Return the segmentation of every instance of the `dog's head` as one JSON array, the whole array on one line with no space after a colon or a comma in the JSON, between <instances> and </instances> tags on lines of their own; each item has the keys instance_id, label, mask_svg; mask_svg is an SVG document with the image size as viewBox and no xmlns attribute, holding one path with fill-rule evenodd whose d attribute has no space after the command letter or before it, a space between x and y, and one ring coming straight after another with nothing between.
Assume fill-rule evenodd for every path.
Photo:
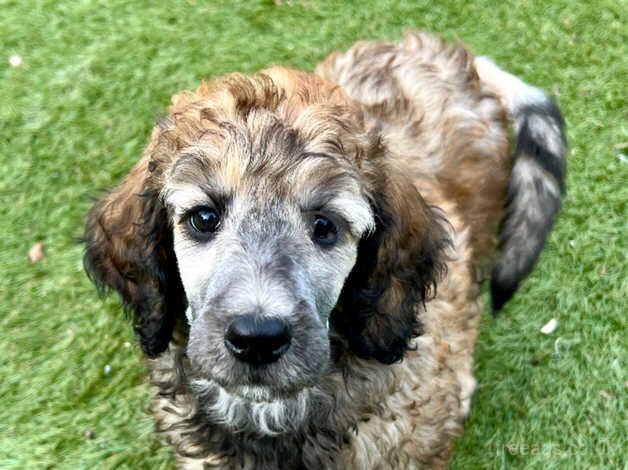
<instances>
[{"instance_id":1,"label":"dog's head","mask_svg":"<svg viewBox=\"0 0 628 470\"><path fill-rule=\"evenodd\" d=\"M336 87L317 76L276 68L252 77L233 75L202 85L197 92L175 96L170 115L157 124L143 157L119 187L94 206L87 223L86 269L96 281L117 290L134 314L142 348L148 356L156 356L167 348L177 316L186 315L189 326L188 354L199 394L213 390L223 409L257 403L303 402L305 390L316 384L330 366L330 328L358 356L390 363L401 359L410 338L419 333L417 313L443 269L442 255L445 233L407 175L400 171L358 106ZM288 413L291 423L304 417L300 404ZM268 433L283 427L268 421L261 425ZM281 414L271 409L268 416Z\"/></svg>"}]
</instances>

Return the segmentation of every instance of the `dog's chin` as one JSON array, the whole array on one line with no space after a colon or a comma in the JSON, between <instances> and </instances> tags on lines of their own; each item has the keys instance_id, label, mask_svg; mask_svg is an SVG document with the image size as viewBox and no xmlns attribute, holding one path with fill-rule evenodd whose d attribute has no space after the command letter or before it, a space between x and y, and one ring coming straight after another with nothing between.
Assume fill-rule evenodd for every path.
<instances>
[{"instance_id":1,"label":"dog's chin","mask_svg":"<svg viewBox=\"0 0 628 470\"><path fill-rule=\"evenodd\" d=\"M226 388L211 379L196 379L191 382L191 389L197 397L200 405L210 422L224 426L234 433L252 433L267 436L274 436L298 430L307 421L312 404L313 394L312 388L307 386L296 388L289 393L285 392L279 393L266 386L241 386Z\"/></svg>"}]
</instances>

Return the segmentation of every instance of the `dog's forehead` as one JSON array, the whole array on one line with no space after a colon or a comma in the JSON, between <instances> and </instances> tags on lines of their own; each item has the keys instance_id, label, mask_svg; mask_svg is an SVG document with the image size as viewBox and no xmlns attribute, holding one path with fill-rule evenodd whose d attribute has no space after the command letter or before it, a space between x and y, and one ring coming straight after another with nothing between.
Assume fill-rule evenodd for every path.
<instances>
[{"instance_id":1,"label":"dog's forehead","mask_svg":"<svg viewBox=\"0 0 628 470\"><path fill-rule=\"evenodd\" d=\"M334 193L343 192L361 193L361 183L359 174L340 158L322 153L292 153L277 151L266 153L252 151L249 155L234 148L217 156L213 150L202 145L188 149L174 164L166 176L165 186L168 191L191 186L195 186L209 194L240 195L250 195L267 199L306 198L316 193L320 196L332 197Z\"/></svg>"},{"instance_id":2,"label":"dog's forehead","mask_svg":"<svg viewBox=\"0 0 628 470\"><path fill-rule=\"evenodd\" d=\"M361 184L359 172L348 155L343 154L343 146L337 135L328 135L315 140L304 134L310 130L288 125L272 113L261 110L254 110L248 114L246 120L238 123L222 123L218 129L203 134L195 141L183 148L166 173L166 186L196 185L200 188L227 194L248 193L263 194L266 198L308 195L314 191L331 193L340 190L359 193ZM330 131L321 128L321 134Z\"/></svg>"},{"instance_id":3,"label":"dog's forehead","mask_svg":"<svg viewBox=\"0 0 628 470\"><path fill-rule=\"evenodd\" d=\"M299 131L275 120L258 116L258 119L249 119L249 126L225 126L218 140L213 132L208 139L201 139L184 149L166 174L163 197L176 213L183 213L192 207L220 200L247 200L246 207L266 207L289 204L304 211L325 209L338 213L346 218L358 236L373 226L373 217L361 176L354 162L346 155L339 153L342 145L327 138L315 146L311 140L306 141Z\"/></svg>"}]
</instances>

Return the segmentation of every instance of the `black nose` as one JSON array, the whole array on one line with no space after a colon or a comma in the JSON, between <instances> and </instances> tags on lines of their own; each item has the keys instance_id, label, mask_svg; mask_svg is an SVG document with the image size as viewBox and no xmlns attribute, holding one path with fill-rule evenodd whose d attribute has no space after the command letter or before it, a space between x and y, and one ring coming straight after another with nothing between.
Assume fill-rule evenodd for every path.
<instances>
[{"instance_id":1,"label":"black nose","mask_svg":"<svg viewBox=\"0 0 628 470\"><path fill-rule=\"evenodd\" d=\"M236 318L228 327L225 336L225 344L238 360L254 365L268 364L274 362L289 349L292 336L289 325L284 321L273 318L262 318L255 315L243 315Z\"/></svg>"}]
</instances>

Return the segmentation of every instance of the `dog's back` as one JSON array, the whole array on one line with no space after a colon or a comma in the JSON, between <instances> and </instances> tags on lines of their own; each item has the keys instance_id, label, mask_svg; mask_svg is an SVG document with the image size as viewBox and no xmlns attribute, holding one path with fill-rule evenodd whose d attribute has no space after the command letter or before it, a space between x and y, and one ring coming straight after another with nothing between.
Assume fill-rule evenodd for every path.
<instances>
[{"instance_id":1,"label":"dog's back","mask_svg":"<svg viewBox=\"0 0 628 470\"><path fill-rule=\"evenodd\" d=\"M337 83L355 100L364 105L366 117L379 123L387 146L413 174L417 187L427 201L431 200L429 189L435 183L448 199L456 202L458 212L471 231L471 242L479 281L491 276L493 306L497 310L512 297L520 282L532 270L560 208L560 197L564 188L566 146L563 120L555 103L540 90L530 86L498 68L486 58L474 58L463 46L451 45L430 34L412 32L400 43L360 42L343 54L335 53L318 66L317 73Z\"/></svg>"}]
</instances>

